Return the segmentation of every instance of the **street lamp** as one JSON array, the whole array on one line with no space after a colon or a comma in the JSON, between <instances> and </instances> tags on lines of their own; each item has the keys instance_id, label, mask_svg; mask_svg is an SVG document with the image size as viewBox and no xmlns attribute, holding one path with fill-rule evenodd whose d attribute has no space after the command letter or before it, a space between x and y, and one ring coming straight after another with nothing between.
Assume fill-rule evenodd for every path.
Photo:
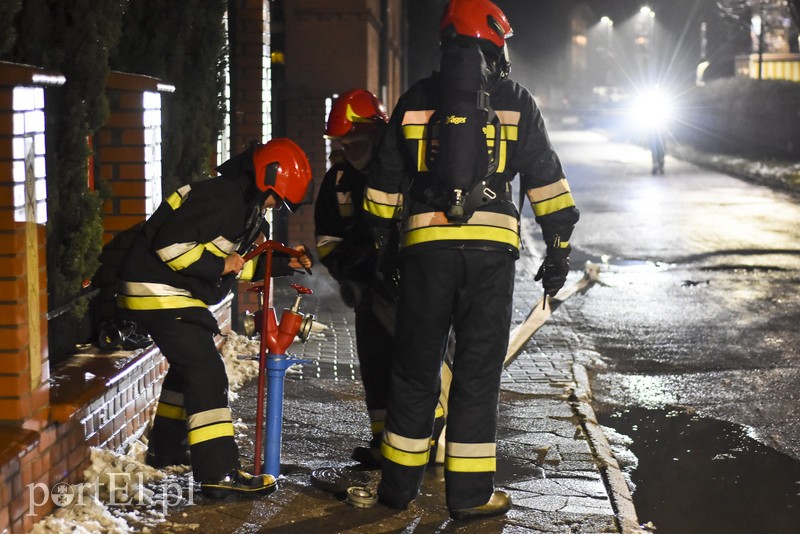
<instances>
[{"instance_id":1,"label":"street lamp","mask_svg":"<svg viewBox=\"0 0 800 534\"><path fill-rule=\"evenodd\" d=\"M655 68L653 54L653 43L655 36L655 13L648 5L640 7L638 20L639 34L636 40L637 44L641 47L643 55L643 67L648 78L647 82L652 84Z\"/></svg>"}]
</instances>

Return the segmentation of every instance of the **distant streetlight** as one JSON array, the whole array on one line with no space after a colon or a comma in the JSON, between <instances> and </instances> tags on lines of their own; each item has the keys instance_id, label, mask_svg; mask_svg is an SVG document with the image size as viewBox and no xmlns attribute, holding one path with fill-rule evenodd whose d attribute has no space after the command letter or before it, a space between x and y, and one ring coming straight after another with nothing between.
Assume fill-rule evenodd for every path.
<instances>
[{"instance_id":1,"label":"distant streetlight","mask_svg":"<svg viewBox=\"0 0 800 534\"><path fill-rule=\"evenodd\" d=\"M614 24L613 20L607 16L603 16L600 20L601 24L606 28L606 45L609 52L611 54L612 38L613 24Z\"/></svg>"},{"instance_id":2,"label":"distant streetlight","mask_svg":"<svg viewBox=\"0 0 800 534\"><path fill-rule=\"evenodd\" d=\"M648 83L652 83L655 69L653 54L653 43L655 36L655 12L648 6L646 5L641 7L639 12L640 24L640 31L635 42L641 46L643 51L645 68L647 71Z\"/></svg>"}]
</instances>

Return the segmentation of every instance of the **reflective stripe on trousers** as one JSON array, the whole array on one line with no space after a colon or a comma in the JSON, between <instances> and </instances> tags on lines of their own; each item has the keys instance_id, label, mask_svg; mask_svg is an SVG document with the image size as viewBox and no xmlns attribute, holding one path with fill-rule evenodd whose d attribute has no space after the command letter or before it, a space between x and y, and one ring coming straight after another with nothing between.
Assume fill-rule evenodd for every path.
<instances>
[{"instance_id":1,"label":"reflective stripe on trousers","mask_svg":"<svg viewBox=\"0 0 800 534\"><path fill-rule=\"evenodd\" d=\"M402 259L400 275L402 280L398 316L398 354L392 377L383 449L385 457L379 493L394 502L408 502L417 496L426 464L422 459L429 453L421 444L429 443L440 386L440 369L452 317L456 343L453 366L453 381L450 390L446 440L448 444L445 467L447 505L451 508L463 508L486 504L494 488L495 451L498 405L502 365L508 342L514 282L514 258L510 254L494 251L439 249L412 254Z\"/></svg>"},{"instance_id":2,"label":"reflective stripe on trousers","mask_svg":"<svg viewBox=\"0 0 800 534\"><path fill-rule=\"evenodd\" d=\"M178 319L145 322L144 326L169 363L169 368L163 385L171 392L181 393L187 421L182 423L184 429L180 434L167 430L166 424L154 425L150 438L150 447L158 447L158 451L171 451L180 447L180 441L188 438L191 454L193 475L196 480L202 482L216 482L232 469L239 467L238 448L235 441L230 411L228 407L228 380L224 364L215 344L212 332L200 324ZM159 416L155 421L165 422L169 418ZM167 401L163 394L160 400Z\"/></svg>"}]
</instances>

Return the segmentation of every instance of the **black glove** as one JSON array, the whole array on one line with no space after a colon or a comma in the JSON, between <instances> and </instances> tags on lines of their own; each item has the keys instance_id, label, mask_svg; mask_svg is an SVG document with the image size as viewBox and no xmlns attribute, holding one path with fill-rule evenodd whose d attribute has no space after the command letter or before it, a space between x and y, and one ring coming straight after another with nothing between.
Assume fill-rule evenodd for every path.
<instances>
[{"instance_id":1,"label":"black glove","mask_svg":"<svg viewBox=\"0 0 800 534\"><path fill-rule=\"evenodd\" d=\"M570 267L569 257L570 247L560 249L554 249L548 250L546 256L534 278L535 281L542 280L545 295L555 296L565 283Z\"/></svg>"}]
</instances>

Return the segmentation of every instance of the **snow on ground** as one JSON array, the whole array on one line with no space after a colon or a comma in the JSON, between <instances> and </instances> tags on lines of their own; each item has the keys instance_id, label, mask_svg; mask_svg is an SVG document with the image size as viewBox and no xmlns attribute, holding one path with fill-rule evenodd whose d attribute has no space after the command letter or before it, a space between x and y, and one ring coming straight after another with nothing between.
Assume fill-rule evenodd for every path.
<instances>
[{"instance_id":1,"label":"snow on ground","mask_svg":"<svg viewBox=\"0 0 800 534\"><path fill-rule=\"evenodd\" d=\"M146 439L135 439L124 453L95 447L91 448L91 466L84 471L84 480L81 484L71 485L62 483L50 488L39 487L31 494L38 503L49 497L59 506L50 514L34 524L33 534L120 534L149 531L158 524L166 522L171 509L177 506L185 507L192 504L195 489L189 466L173 466L160 471L145 464ZM221 351L229 381L229 399L234 400L244 383L258 374L258 364L256 360L240 359L239 356L258 357L260 342L235 333L230 333ZM201 527L197 524L172 525L179 530L195 530ZM238 433L247 427L239 420L233 423Z\"/></svg>"},{"instance_id":2,"label":"snow on ground","mask_svg":"<svg viewBox=\"0 0 800 534\"><path fill-rule=\"evenodd\" d=\"M240 356L247 357L258 357L260 349L260 341L257 339L251 339L245 336L234 333L227 334L226 342L221 351L229 382L229 402L235 401L238 397L238 392L247 380L258 376L258 360L240 359Z\"/></svg>"}]
</instances>

